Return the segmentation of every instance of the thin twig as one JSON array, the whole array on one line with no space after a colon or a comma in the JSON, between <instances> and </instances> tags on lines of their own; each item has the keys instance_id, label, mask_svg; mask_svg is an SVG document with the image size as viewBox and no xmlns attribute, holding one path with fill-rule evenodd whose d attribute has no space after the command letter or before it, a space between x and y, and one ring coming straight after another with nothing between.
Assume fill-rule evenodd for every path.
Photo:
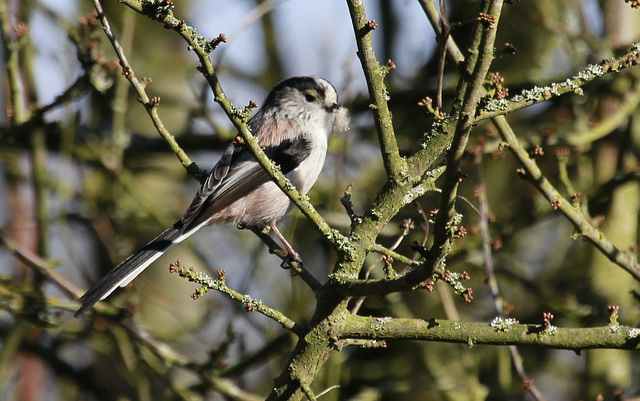
<instances>
[{"instance_id":1,"label":"thin twig","mask_svg":"<svg viewBox=\"0 0 640 401\"><path fill-rule=\"evenodd\" d=\"M461 104L460 109L455 109L452 113L457 119L454 135L450 149L447 153L447 166L446 177L442 187L442 194L438 212L436 218L434 234L434 243L431 249L427 263L428 267L433 265L438 272L444 269L444 263L452 245L451 231L456 227L456 217L455 206L460 179L460 168L463 156L473 125L473 120L481 97L484 93L483 83L494 57L494 46L503 0L492 0L487 3L486 14L492 17L492 22L488 23L478 22L475 29L474 39L471 47L478 50L471 54L467 62L467 68L458 86L458 97L453 104ZM467 78L466 74L471 74Z\"/></svg>"},{"instance_id":2,"label":"thin twig","mask_svg":"<svg viewBox=\"0 0 640 401\"><path fill-rule=\"evenodd\" d=\"M323 286L321 282L316 279L304 266L302 262L291 260L288 256L288 252L280 247L268 234L256 228L249 228L269 249L269 251L279 257L284 262L286 262L286 266L294 271L296 275L299 275L308 286L315 292L317 292L321 290Z\"/></svg>"},{"instance_id":3,"label":"thin twig","mask_svg":"<svg viewBox=\"0 0 640 401\"><path fill-rule=\"evenodd\" d=\"M437 35L442 35L441 17L440 13L435 5L434 0L418 0L430 23ZM448 35L445 42L447 52L456 63L464 60L464 55L450 35Z\"/></svg>"},{"instance_id":4,"label":"thin twig","mask_svg":"<svg viewBox=\"0 0 640 401\"><path fill-rule=\"evenodd\" d=\"M630 252L622 251L607 239L602 232L595 227L587 220L579 209L574 207L572 203L564 197L560 193L546 178L534 160L530 158L529 154L520 144L513 130L503 117L498 117L493 120L500 135L508 146L510 151L520 162L526 173L526 177L549 201L554 209L559 210L574 226L579 234L590 241L610 260L620 266L640 282L640 264L635 256Z\"/></svg>"},{"instance_id":5,"label":"thin twig","mask_svg":"<svg viewBox=\"0 0 640 401\"><path fill-rule=\"evenodd\" d=\"M482 240L483 257L487 279L487 283L493 300L493 305L498 317L503 318L505 314L504 303L501 296L494 268L489 227L489 207L482 167L482 154L477 154L475 161L475 171L477 183L477 192L479 205L478 209L479 217L480 229ZM542 401L547 399L535 385L526 371L524 367L523 359L516 346L510 344L509 349L513 365L522 382L527 384L526 388L536 400Z\"/></svg>"},{"instance_id":6,"label":"thin twig","mask_svg":"<svg viewBox=\"0 0 640 401\"><path fill-rule=\"evenodd\" d=\"M442 105L443 101L442 97L444 77L444 70L447 51L446 50L447 46L446 46L451 30L451 26L449 23L446 13L445 0L440 0L440 20L441 30L438 34L438 49L439 53L438 64L438 83L436 99L436 106L438 110L442 110Z\"/></svg>"},{"instance_id":7,"label":"thin twig","mask_svg":"<svg viewBox=\"0 0 640 401\"><path fill-rule=\"evenodd\" d=\"M413 227L413 223L409 221L403 222L402 231L394 243L390 248L386 248L378 244L375 244L371 251L379 253L383 255L388 255L399 261L407 266L412 266L415 261L395 252L395 251ZM364 270L363 278L367 280L374 268L381 263L384 257L381 257L374 263ZM357 298L350 312L353 314L357 314L366 298L365 296Z\"/></svg>"},{"instance_id":8,"label":"thin twig","mask_svg":"<svg viewBox=\"0 0 640 401\"><path fill-rule=\"evenodd\" d=\"M8 7L6 0L0 0L0 34L4 48L5 68L7 72L10 104L10 108L9 118L12 126L20 124L25 120L24 95L22 90L19 59L19 51L27 37L26 33L21 37L13 37Z\"/></svg>"},{"instance_id":9,"label":"thin twig","mask_svg":"<svg viewBox=\"0 0 640 401\"><path fill-rule=\"evenodd\" d=\"M408 265L415 265L415 261L403 255L398 253L394 250L397 245L391 248L387 248L379 244L375 244L371 251L382 255L389 256L393 257L393 259L403 264ZM403 234L400 238L404 238Z\"/></svg>"},{"instance_id":10,"label":"thin twig","mask_svg":"<svg viewBox=\"0 0 640 401\"><path fill-rule=\"evenodd\" d=\"M102 25L104 31L119 59L123 74L128 80L138 95L140 101L144 106L156 129L161 136L169 145L172 151L178 158L185 169L189 172L196 170L195 174L199 173L199 169L193 167L196 166L179 145L172 134L166 129L159 115L158 110L160 100L157 96L150 99L146 92L145 85L136 76L133 69L129 63L122 47L115 36L112 30L108 19L99 0L94 0L94 5L98 14L98 18Z\"/></svg>"},{"instance_id":11,"label":"thin twig","mask_svg":"<svg viewBox=\"0 0 640 401\"><path fill-rule=\"evenodd\" d=\"M340 388L340 385L334 385L329 387L317 394L317 398L319 398L326 394L335 389Z\"/></svg>"},{"instance_id":12,"label":"thin twig","mask_svg":"<svg viewBox=\"0 0 640 401\"><path fill-rule=\"evenodd\" d=\"M270 318L295 334L302 335L303 329L294 321L279 311L265 305L259 300L247 295L241 293L230 288L226 285L225 274L224 270L218 270L219 279L215 280L206 274L201 272L197 272L192 268L186 268L178 261L171 264L170 271L177 274L181 277L200 285L191 298L197 299L210 290L214 290L222 293L234 300L242 303L248 312L258 312Z\"/></svg>"},{"instance_id":13,"label":"thin twig","mask_svg":"<svg viewBox=\"0 0 640 401\"><path fill-rule=\"evenodd\" d=\"M68 296L73 299L77 299L83 292L77 287L58 274L54 269L56 264L46 261L36 254L29 250L12 241L6 233L0 230L0 242L17 258L31 268L43 275L60 289Z\"/></svg>"}]
</instances>

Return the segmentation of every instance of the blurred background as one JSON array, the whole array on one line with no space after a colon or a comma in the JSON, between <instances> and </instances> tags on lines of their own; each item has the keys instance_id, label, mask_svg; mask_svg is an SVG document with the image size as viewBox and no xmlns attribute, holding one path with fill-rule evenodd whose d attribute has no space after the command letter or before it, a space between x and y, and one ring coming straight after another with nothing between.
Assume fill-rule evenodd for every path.
<instances>
[{"instance_id":1,"label":"blurred background","mask_svg":"<svg viewBox=\"0 0 640 401\"><path fill-rule=\"evenodd\" d=\"M9 36L23 38L19 59L23 114L54 103L35 123L20 125L7 72L3 68L0 155L0 228L22 249L29 249L55 265L55 273L83 291L132 252L180 218L198 187L159 136L124 76L88 2L49 0L1 1ZM314 295L299 278L280 268L280 262L252 232L217 225L203 230L162 257L131 285L108 300L129 311L137 332L107 316L72 318L78 304L49 280L44 280L0 246L0 400L233 399L202 383L200 372L230 380L244 390L265 396L286 360L295 340L276 323L212 291L193 302L194 285L168 273L168 264L176 260L215 276L216 269L226 269L227 284L304 324L314 310ZM360 315L490 321L497 315L486 281L477 209L479 188L487 192L493 256L498 282L510 316L524 323L542 323L542 312L552 312L559 327L589 327L608 323L607 305L620 305L621 324L639 325L638 283L585 242L572 238L573 228L527 181L518 178L516 160L500 148L498 136L489 121L478 125L469 147L476 150L462 168L468 173L458 208L469 236L457 241L447 268L470 273L475 300L467 305L441 282L433 293L396 294L364 300ZM237 107L261 101L279 80L296 75L319 75L330 80L353 115L352 130L332 136L327 163L309 198L334 227L347 234L350 222L339 200L352 182L355 212L366 209L384 182L385 178L347 6L344 2L175 0L175 15L210 39L224 33L228 40L211 54L224 90ZM640 141L638 70L634 68L604 77L584 87L584 96L566 95L507 116L520 139L532 149L544 149L536 161L565 197L580 193L581 207L620 249L636 247L638 230L638 145ZM496 400L533 399L512 367L508 348L391 341L383 350L349 348L333 354L313 387L317 392L338 384L322 400ZM499 27L497 57L491 71L500 73L510 96L532 87L563 81L588 65L623 53L640 35L640 12L623 0L537 0L506 4ZM105 10L137 76L153 78L146 93L161 97L159 112L164 124L199 167L210 169L235 134L197 68L197 59L176 33L116 2L104 2ZM425 95L436 99L438 42L419 1L366 0L368 18L380 24L373 35L380 64L391 58L397 67L387 78L395 129L404 155L417 151L432 122L418 103ZM604 350L583 352L522 348L524 368L547 399L585 399L640 396L640 360L638 353ZM279 225L304 260L305 266L322 282L331 271L335 255L296 210ZM412 219L416 228L399 243L398 252L410 255L410 243L425 240L425 215L438 206L438 193L431 193L404 209L378 240L388 248L401 237L403 220ZM464 52L481 2L456 0L445 3L454 38ZM140 333L151 335L152 344L169 346L189 364L177 367L153 352ZM455 64L445 63L444 111L459 79ZM374 278L384 275L377 256L372 254L366 266ZM2 66L9 66L6 40Z\"/></svg>"}]
</instances>

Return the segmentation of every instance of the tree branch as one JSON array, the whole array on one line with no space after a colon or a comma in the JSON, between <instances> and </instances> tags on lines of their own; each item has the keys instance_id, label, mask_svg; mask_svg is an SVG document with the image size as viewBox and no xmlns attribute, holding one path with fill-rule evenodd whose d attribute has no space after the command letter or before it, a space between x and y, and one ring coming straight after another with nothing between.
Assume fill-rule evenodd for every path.
<instances>
[{"instance_id":1,"label":"tree branch","mask_svg":"<svg viewBox=\"0 0 640 401\"><path fill-rule=\"evenodd\" d=\"M406 173L406 162L400 155L394 131L392 118L388 106L389 95L384 82L384 77L391 67L381 68L375 55L371 32L376 29L377 25L374 21L367 20L365 8L362 0L349 0L347 1L358 49L358 54L367 83L370 99L374 102L370 106L373 112L375 124L385 169L389 180L394 181L402 180Z\"/></svg>"},{"instance_id":2,"label":"tree branch","mask_svg":"<svg viewBox=\"0 0 640 401\"><path fill-rule=\"evenodd\" d=\"M24 105L24 99L22 91L19 60L19 49L25 44L28 39L28 31L22 31L20 36L15 32L15 39L11 33L12 28L6 0L0 0L0 37L2 41L4 49L5 68L7 73L10 105L11 109L9 115L11 125L16 125L20 124L25 120L26 116ZM25 25L23 29L27 29Z\"/></svg>"},{"instance_id":3,"label":"tree branch","mask_svg":"<svg viewBox=\"0 0 640 401\"><path fill-rule=\"evenodd\" d=\"M183 267L178 260L177 262L171 264L170 269L172 273L176 273L181 277L200 285L191 298L197 299L210 290L214 290L223 293L233 300L241 302L245 307L248 312L258 312L270 318L280 324L285 328L300 336L304 330L292 320L279 311L265 305L259 300L255 299L248 295L242 294L228 287L225 280L225 270L218 270L219 279L215 280L206 274L201 272L197 272L192 268Z\"/></svg>"},{"instance_id":4,"label":"tree branch","mask_svg":"<svg viewBox=\"0 0 640 401\"><path fill-rule=\"evenodd\" d=\"M473 42L470 47L476 50L470 54L467 64L467 69L463 74L457 89L457 94L451 118L456 119L456 127L450 149L447 154L447 164L446 177L443 185L439 210L436 217L433 246L430 251L426 266L434 268L438 273L443 271L446 258L452 246L452 234L459 222L459 217L455 211L455 205L459 183L461 182L460 167L468 139L474 123L474 118L481 97L484 93L483 83L494 57L494 44L502 6L502 0L491 0L486 3L486 10L480 15L486 15L487 20L477 22ZM461 104L459 110L454 109L456 104Z\"/></svg>"},{"instance_id":5,"label":"tree branch","mask_svg":"<svg viewBox=\"0 0 640 401\"><path fill-rule=\"evenodd\" d=\"M507 114L513 112L567 93L572 93L582 94L582 86L608 73L615 72L640 64L640 44L634 44L630 50L622 56L611 60L604 60L600 65L592 64L586 67L576 75L560 83L555 83L542 87L535 87L532 89L524 90L518 95L513 96L511 99L494 99L488 100L483 106L476 117L476 121L480 121L485 119ZM633 93L631 96L634 101L638 98L637 93ZM581 138L583 142L587 139Z\"/></svg>"},{"instance_id":6,"label":"tree branch","mask_svg":"<svg viewBox=\"0 0 640 401\"><path fill-rule=\"evenodd\" d=\"M512 319L505 320L497 318L491 323L479 322L461 322L436 319L399 319L384 317L366 317L349 315L338 338L349 338L379 340L399 339L442 342L465 343L471 347L478 344L495 345L528 345L578 351L586 349L601 348L640 350L640 329L627 326L616 325L588 328L558 328L552 326L521 324Z\"/></svg>"},{"instance_id":7,"label":"tree branch","mask_svg":"<svg viewBox=\"0 0 640 401\"><path fill-rule=\"evenodd\" d=\"M98 18L102 25L103 29L113 48L120 62L122 69L122 73L128 80L138 95L139 101L143 104L157 131L170 147L185 169L194 175L201 175L202 173L179 145L172 134L166 129L158 113L158 107L160 103L160 97L149 98L145 88L147 83L141 82L136 76L133 69L129 63L123 50L112 30L99 0L94 0L94 5L98 14Z\"/></svg>"},{"instance_id":8,"label":"tree branch","mask_svg":"<svg viewBox=\"0 0 640 401\"><path fill-rule=\"evenodd\" d=\"M640 264L633 253L620 250L604 236L604 234L589 222L578 208L574 207L571 202L561 195L542 173L535 161L530 158L528 153L520 144L513 130L503 117L496 117L494 121L495 126L511 152L520 162L526 172L526 177L549 201L553 208L559 210L575 227L579 235L587 239L597 247L610 260L620 266L640 282Z\"/></svg>"}]
</instances>

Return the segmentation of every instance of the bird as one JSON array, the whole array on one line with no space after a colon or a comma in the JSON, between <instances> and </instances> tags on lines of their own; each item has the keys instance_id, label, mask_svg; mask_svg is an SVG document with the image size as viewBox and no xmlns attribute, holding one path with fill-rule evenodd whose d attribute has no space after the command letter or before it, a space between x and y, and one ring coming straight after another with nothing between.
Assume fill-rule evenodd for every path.
<instances>
[{"instance_id":1,"label":"bird","mask_svg":"<svg viewBox=\"0 0 640 401\"><path fill-rule=\"evenodd\" d=\"M204 226L212 224L235 224L239 226L261 228L270 227L286 248L288 257L299 260L298 255L277 228L276 222L285 216L294 206L290 199L271 179L269 175L246 148L238 141L233 141L226 149L201 186L181 219L115 267L80 298L81 306L73 316L79 317L101 300L105 299L116 289L127 285L152 263L171 247L185 240ZM316 76L296 76L282 81L275 85L266 98L263 105L246 124L266 154L301 193L306 194L315 183L323 167L327 152L329 135L335 130L347 131L349 122L348 110L338 104L338 94L335 87L326 79Z\"/></svg>"}]
</instances>

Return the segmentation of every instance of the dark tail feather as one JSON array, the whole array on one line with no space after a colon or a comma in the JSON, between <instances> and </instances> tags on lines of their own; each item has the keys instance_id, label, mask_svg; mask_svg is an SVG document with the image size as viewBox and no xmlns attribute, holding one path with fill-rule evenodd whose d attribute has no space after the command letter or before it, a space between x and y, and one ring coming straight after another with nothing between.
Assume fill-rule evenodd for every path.
<instances>
[{"instance_id":1,"label":"dark tail feather","mask_svg":"<svg viewBox=\"0 0 640 401\"><path fill-rule=\"evenodd\" d=\"M104 299L109 295L119 286L125 286L147 267L173 245L180 242L189 235L185 236L182 228L175 228L180 225L176 224L165 231L157 237L114 268L103 278L80 298L82 305L74 315L75 317L79 317L100 300Z\"/></svg>"}]
</instances>

